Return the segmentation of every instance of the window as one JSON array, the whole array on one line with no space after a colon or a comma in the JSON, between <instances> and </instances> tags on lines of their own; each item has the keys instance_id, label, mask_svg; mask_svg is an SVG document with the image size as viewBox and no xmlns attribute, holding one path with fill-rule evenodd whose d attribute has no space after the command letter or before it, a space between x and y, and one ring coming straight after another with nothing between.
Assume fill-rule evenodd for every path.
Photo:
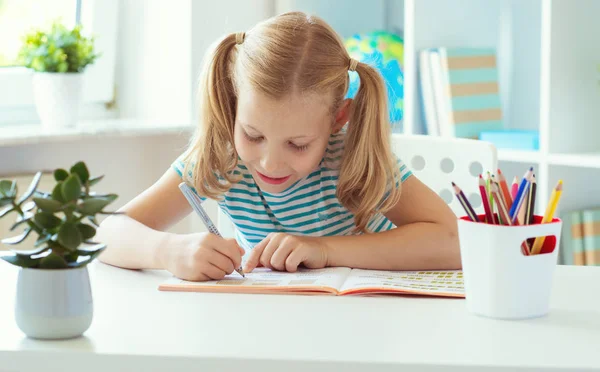
<instances>
[{"instance_id":1,"label":"window","mask_svg":"<svg viewBox=\"0 0 600 372\"><path fill-rule=\"evenodd\" d=\"M26 0L0 0L0 35L3 35L3 40L0 46L0 67L9 67L15 65L18 51L21 45L21 36L34 27L43 27L48 26L50 22L57 19L61 21L69 27L71 27L78 22L80 10L80 0L55 0L51 2L46 1Z\"/></svg>"},{"instance_id":2,"label":"window","mask_svg":"<svg viewBox=\"0 0 600 372\"><path fill-rule=\"evenodd\" d=\"M49 26L53 20L59 19L69 27L81 22L85 32L95 36L95 49L103 54L95 63L85 69L83 102L88 104L93 103L110 102L113 97L117 26L118 28L118 0L0 0L0 33L1 37L0 48L0 125L13 122L32 121L37 120L33 103L31 83L32 72L26 68L15 66L15 60L21 44L21 35L33 28Z\"/></svg>"}]
</instances>

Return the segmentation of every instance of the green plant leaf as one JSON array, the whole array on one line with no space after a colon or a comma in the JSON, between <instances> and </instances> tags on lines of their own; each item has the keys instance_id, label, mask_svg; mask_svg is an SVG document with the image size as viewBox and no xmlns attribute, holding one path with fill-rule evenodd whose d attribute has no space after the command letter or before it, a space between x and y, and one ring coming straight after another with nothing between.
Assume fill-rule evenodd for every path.
<instances>
[{"instance_id":1,"label":"green plant leaf","mask_svg":"<svg viewBox=\"0 0 600 372\"><path fill-rule=\"evenodd\" d=\"M11 184L11 187L9 191L9 196L16 198L18 188L17 185L17 181L15 180L13 180Z\"/></svg>"},{"instance_id":2,"label":"green plant leaf","mask_svg":"<svg viewBox=\"0 0 600 372\"><path fill-rule=\"evenodd\" d=\"M34 221L41 226L46 229L52 229L57 227L61 224L62 220L59 218L50 213L46 212L37 212L34 217Z\"/></svg>"},{"instance_id":3,"label":"green plant leaf","mask_svg":"<svg viewBox=\"0 0 600 372\"><path fill-rule=\"evenodd\" d=\"M6 197L0 197L0 207L2 207L13 203L14 198Z\"/></svg>"},{"instance_id":4,"label":"green plant leaf","mask_svg":"<svg viewBox=\"0 0 600 372\"><path fill-rule=\"evenodd\" d=\"M0 218L4 217L6 215L12 211L16 209L13 208L15 207L11 205L1 210L0 211Z\"/></svg>"},{"instance_id":5,"label":"green plant leaf","mask_svg":"<svg viewBox=\"0 0 600 372\"><path fill-rule=\"evenodd\" d=\"M53 174L55 180L58 182L64 181L69 175L69 174L65 169L59 168L60 169L56 169Z\"/></svg>"},{"instance_id":6,"label":"green plant leaf","mask_svg":"<svg viewBox=\"0 0 600 372\"><path fill-rule=\"evenodd\" d=\"M62 185L62 195L65 201L68 202L73 201L78 199L80 194L81 188L82 187L81 182L79 178L76 174L71 174L64 182Z\"/></svg>"},{"instance_id":7,"label":"green plant leaf","mask_svg":"<svg viewBox=\"0 0 600 372\"><path fill-rule=\"evenodd\" d=\"M11 194L12 187L13 185L13 181L5 180L0 180L0 196L7 197L13 197L15 196Z\"/></svg>"},{"instance_id":8,"label":"green plant leaf","mask_svg":"<svg viewBox=\"0 0 600 372\"><path fill-rule=\"evenodd\" d=\"M89 185L90 187L95 185L101 181L104 177L104 175L100 175L102 176L99 176L89 179Z\"/></svg>"},{"instance_id":9,"label":"green plant leaf","mask_svg":"<svg viewBox=\"0 0 600 372\"><path fill-rule=\"evenodd\" d=\"M34 244L34 247L38 247L47 242L51 239L51 236L42 236L38 238Z\"/></svg>"},{"instance_id":10,"label":"green plant leaf","mask_svg":"<svg viewBox=\"0 0 600 372\"><path fill-rule=\"evenodd\" d=\"M46 246L46 247L30 250L24 251L26 250L10 250L13 252L18 255L22 256L26 256L28 257L42 254L50 249L50 247Z\"/></svg>"},{"instance_id":11,"label":"green plant leaf","mask_svg":"<svg viewBox=\"0 0 600 372\"><path fill-rule=\"evenodd\" d=\"M30 220L35 215L31 212L26 212L22 215L19 215L15 223L11 226L10 231L12 231L16 229L16 228Z\"/></svg>"},{"instance_id":12,"label":"green plant leaf","mask_svg":"<svg viewBox=\"0 0 600 372\"><path fill-rule=\"evenodd\" d=\"M77 250L78 257L88 256L86 258L80 261L74 260L67 265L74 268L77 267L81 267L86 265L93 261L97 257L105 250L106 246L105 244L100 244L88 250Z\"/></svg>"},{"instance_id":13,"label":"green plant leaf","mask_svg":"<svg viewBox=\"0 0 600 372\"><path fill-rule=\"evenodd\" d=\"M68 268L67 262L61 256L54 252L52 252L40 260L38 267L41 269L61 269Z\"/></svg>"},{"instance_id":14,"label":"green plant leaf","mask_svg":"<svg viewBox=\"0 0 600 372\"><path fill-rule=\"evenodd\" d=\"M93 237L96 233L96 229L93 227L89 225L81 223L78 223L77 226L81 234L82 238L82 240L87 240Z\"/></svg>"},{"instance_id":15,"label":"green plant leaf","mask_svg":"<svg viewBox=\"0 0 600 372\"><path fill-rule=\"evenodd\" d=\"M99 227L99 224L96 218L94 217L96 216L91 215L89 216L87 216L87 218L95 227Z\"/></svg>"},{"instance_id":16,"label":"green plant leaf","mask_svg":"<svg viewBox=\"0 0 600 372\"><path fill-rule=\"evenodd\" d=\"M39 258L35 259L26 256L16 255L3 255L5 256L0 256L0 258L7 262L16 266L17 266L25 268L36 268L40 260Z\"/></svg>"},{"instance_id":17,"label":"green plant leaf","mask_svg":"<svg viewBox=\"0 0 600 372\"><path fill-rule=\"evenodd\" d=\"M81 161L73 165L70 170L71 174L75 173L76 174L78 175L80 180L82 184L85 184L89 179L90 175L87 167L85 163Z\"/></svg>"},{"instance_id":18,"label":"green plant leaf","mask_svg":"<svg viewBox=\"0 0 600 372\"><path fill-rule=\"evenodd\" d=\"M36 190L39 184L42 174L42 172L37 172L25 193L21 196L17 202L18 205L20 205L32 196Z\"/></svg>"},{"instance_id":19,"label":"green plant leaf","mask_svg":"<svg viewBox=\"0 0 600 372\"><path fill-rule=\"evenodd\" d=\"M110 198L100 197L96 197L94 198L89 198L78 204L77 209L81 214L86 215L93 215L100 212L106 206L111 203L114 199Z\"/></svg>"},{"instance_id":20,"label":"green plant leaf","mask_svg":"<svg viewBox=\"0 0 600 372\"><path fill-rule=\"evenodd\" d=\"M64 204L65 200L62 193L62 188L63 182L58 182L55 186L53 190L51 195L52 199L60 202Z\"/></svg>"},{"instance_id":21,"label":"green plant leaf","mask_svg":"<svg viewBox=\"0 0 600 372\"><path fill-rule=\"evenodd\" d=\"M16 236L8 238L3 239L1 242L4 244L15 245L20 243L26 239L31 232L32 230L31 228L27 228L20 234Z\"/></svg>"},{"instance_id":22,"label":"green plant leaf","mask_svg":"<svg viewBox=\"0 0 600 372\"><path fill-rule=\"evenodd\" d=\"M76 249L81 243L83 239L81 233L78 228L74 223L67 222L63 224L60 228L58 232L58 242L63 246L71 250Z\"/></svg>"},{"instance_id":23,"label":"green plant leaf","mask_svg":"<svg viewBox=\"0 0 600 372\"><path fill-rule=\"evenodd\" d=\"M62 203L58 201L51 199L38 198L34 198L33 200L39 208L46 212L53 213L59 211L62 207Z\"/></svg>"},{"instance_id":24,"label":"green plant leaf","mask_svg":"<svg viewBox=\"0 0 600 372\"><path fill-rule=\"evenodd\" d=\"M30 201L21 206L21 208L23 212L28 212L35 208L36 207L36 203L34 201Z\"/></svg>"}]
</instances>

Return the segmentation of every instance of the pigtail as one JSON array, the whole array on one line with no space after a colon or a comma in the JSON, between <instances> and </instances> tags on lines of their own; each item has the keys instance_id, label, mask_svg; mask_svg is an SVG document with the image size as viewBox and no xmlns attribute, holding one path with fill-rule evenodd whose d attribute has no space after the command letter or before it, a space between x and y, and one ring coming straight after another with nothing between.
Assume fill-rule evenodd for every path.
<instances>
[{"instance_id":1,"label":"pigtail","mask_svg":"<svg viewBox=\"0 0 600 372\"><path fill-rule=\"evenodd\" d=\"M399 200L401 188L399 168L391 149L390 140L390 127L388 119L386 92L383 80L377 71L366 64L354 62L353 69L359 74L360 86L354 100L346 136L345 151L341 166L337 192L337 196L341 203L355 214L355 222L357 230L366 232L368 223L375 213L384 213L393 207Z\"/></svg>"},{"instance_id":2,"label":"pigtail","mask_svg":"<svg viewBox=\"0 0 600 372\"><path fill-rule=\"evenodd\" d=\"M237 100L232 73L232 66L236 44L241 44L239 34L230 34L222 39L216 46L212 52L206 56L199 87L200 117L193 145L185 158L186 168L184 174L188 174L188 167L193 167L193 184L200 195L210 198L217 199L238 180L232 172L237 165L237 155L233 146L234 138L234 126Z\"/></svg>"}]
</instances>

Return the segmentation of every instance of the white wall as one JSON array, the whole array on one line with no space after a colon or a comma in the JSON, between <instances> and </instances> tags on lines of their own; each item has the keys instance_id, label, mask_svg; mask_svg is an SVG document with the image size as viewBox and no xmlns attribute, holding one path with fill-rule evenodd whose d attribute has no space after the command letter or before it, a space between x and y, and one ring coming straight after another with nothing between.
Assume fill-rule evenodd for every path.
<instances>
[{"instance_id":1,"label":"white wall","mask_svg":"<svg viewBox=\"0 0 600 372\"><path fill-rule=\"evenodd\" d=\"M118 40L116 73L117 107L121 118L151 119L155 121L190 122L192 114L192 76L191 43L192 35L191 0L181 0L168 2L160 0L121 0L119 4Z\"/></svg>"}]
</instances>

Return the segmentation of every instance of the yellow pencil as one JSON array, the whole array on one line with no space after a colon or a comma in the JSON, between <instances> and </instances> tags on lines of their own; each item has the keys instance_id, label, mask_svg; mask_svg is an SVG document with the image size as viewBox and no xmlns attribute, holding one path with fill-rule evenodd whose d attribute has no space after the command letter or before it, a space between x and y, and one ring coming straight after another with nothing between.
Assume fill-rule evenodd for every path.
<instances>
[{"instance_id":1,"label":"yellow pencil","mask_svg":"<svg viewBox=\"0 0 600 372\"><path fill-rule=\"evenodd\" d=\"M543 218L541 223L548 223L552 221L555 212L560 198L562 193L562 186L563 188L562 180L559 180L551 195L550 200L547 207ZM539 254L545 240L545 236L541 236L536 238L531 251L531 255Z\"/></svg>"}]
</instances>

